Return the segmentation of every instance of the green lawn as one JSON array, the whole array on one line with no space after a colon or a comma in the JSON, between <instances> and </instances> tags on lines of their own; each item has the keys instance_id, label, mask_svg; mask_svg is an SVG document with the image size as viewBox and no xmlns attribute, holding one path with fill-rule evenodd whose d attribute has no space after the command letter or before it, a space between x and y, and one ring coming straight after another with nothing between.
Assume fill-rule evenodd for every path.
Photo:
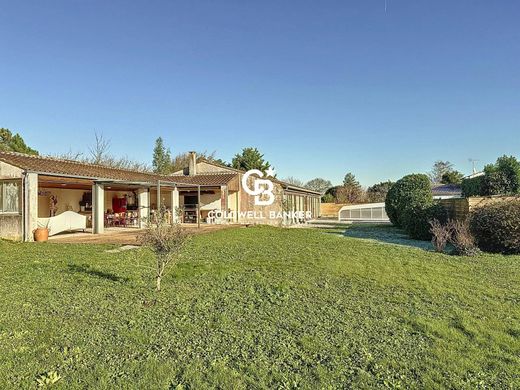
<instances>
[{"instance_id":1,"label":"green lawn","mask_svg":"<svg viewBox=\"0 0 520 390\"><path fill-rule=\"evenodd\" d=\"M331 230L291 229L255 227L219 231L194 238L181 265L163 280L163 292L154 294L150 255L146 250L106 253L110 246L0 243L0 388L35 388L38 376L55 371L62 377L55 388L233 388L369 388L376 387L407 388L518 388L520 384L520 256L485 255L474 259L435 254L423 249L343 236Z\"/></svg>"}]
</instances>

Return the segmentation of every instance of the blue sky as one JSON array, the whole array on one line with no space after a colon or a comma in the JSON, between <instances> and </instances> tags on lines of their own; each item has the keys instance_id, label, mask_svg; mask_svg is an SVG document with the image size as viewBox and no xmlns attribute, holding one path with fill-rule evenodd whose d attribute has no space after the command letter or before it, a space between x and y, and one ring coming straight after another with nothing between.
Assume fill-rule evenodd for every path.
<instances>
[{"instance_id":1,"label":"blue sky","mask_svg":"<svg viewBox=\"0 0 520 390\"><path fill-rule=\"evenodd\" d=\"M347 170L353 172L364 185L428 170L436 159L451 160L458 169L468 174L471 168L468 158L476 158L487 164L502 154L520 155L520 1L454 1L388 0L385 14L385 0L331 1L68 1L0 1L0 125L21 133L29 144L43 153L86 151L96 129L112 141L112 153L150 162L154 139L161 135L174 153L190 150L216 150L219 157L228 160L244 146L257 146L277 169L279 177L294 176L306 181L319 175L339 184Z\"/></svg>"}]
</instances>

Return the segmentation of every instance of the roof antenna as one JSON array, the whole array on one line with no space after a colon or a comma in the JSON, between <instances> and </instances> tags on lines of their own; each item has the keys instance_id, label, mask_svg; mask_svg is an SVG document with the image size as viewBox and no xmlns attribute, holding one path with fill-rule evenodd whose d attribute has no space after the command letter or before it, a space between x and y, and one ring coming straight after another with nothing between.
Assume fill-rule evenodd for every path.
<instances>
[{"instance_id":1,"label":"roof antenna","mask_svg":"<svg viewBox=\"0 0 520 390\"><path fill-rule=\"evenodd\" d=\"M476 166L476 162L480 161L477 159L469 158L468 160L471 164L472 162L472 172L473 174L477 173Z\"/></svg>"}]
</instances>

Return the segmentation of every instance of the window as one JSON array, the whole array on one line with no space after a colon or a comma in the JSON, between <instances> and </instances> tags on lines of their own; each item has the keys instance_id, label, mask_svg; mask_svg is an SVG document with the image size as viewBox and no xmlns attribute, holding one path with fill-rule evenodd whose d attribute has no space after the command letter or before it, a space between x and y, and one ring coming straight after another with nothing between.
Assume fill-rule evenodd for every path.
<instances>
[{"instance_id":1,"label":"window","mask_svg":"<svg viewBox=\"0 0 520 390\"><path fill-rule=\"evenodd\" d=\"M20 209L20 183L13 181L0 181L0 213L19 213Z\"/></svg>"}]
</instances>

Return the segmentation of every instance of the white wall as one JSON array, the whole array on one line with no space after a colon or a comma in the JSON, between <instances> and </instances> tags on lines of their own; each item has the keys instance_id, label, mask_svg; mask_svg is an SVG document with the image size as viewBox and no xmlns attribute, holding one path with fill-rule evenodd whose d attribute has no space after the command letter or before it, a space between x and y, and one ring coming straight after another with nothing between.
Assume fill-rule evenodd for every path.
<instances>
[{"instance_id":1,"label":"white wall","mask_svg":"<svg viewBox=\"0 0 520 390\"><path fill-rule=\"evenodd\" d=\"M68 210L79 212L80 208L79 202L81 201L85 190L68 189L46 188L39 188L38 205L38 217L43 218L50 216L50 196L53 195L57 197L57 210L56 214L60 214Z\"/></svg>"}]
</instances>

